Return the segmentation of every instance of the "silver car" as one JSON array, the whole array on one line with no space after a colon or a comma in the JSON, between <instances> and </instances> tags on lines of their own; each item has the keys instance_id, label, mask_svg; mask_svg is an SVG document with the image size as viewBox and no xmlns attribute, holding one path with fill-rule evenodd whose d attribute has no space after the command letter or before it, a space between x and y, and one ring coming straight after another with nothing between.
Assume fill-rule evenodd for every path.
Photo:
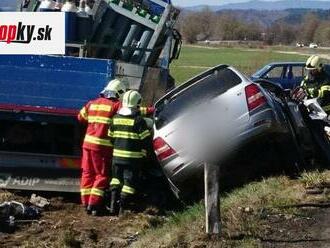
<instances>
[{"instance_id":1,"label":"silver car","mask_svg":"<svg viewBox=\"0 0 330 248\"><path fill-rule=\"evenodd\" d=\"M195 195L197 188L202 188L203 168L203 161L211 160L223 165L223 174L229 171L233 172L242 167L252 172L255 165L248 166L246 161L251 161L251 156L265 167L278 166L278 159L283 160L283 154L280 146L273 146L293 139L292 129L289 121L282 109L281 101L268 91L252 81L232 67L225 65L219 65L191 79L168 93L156 103L154 134L154 150L173 191L177 197L188 198ZM237 181L245 175L236 176ZM291 152L286 147L285 152ZM279 156L273 157L277 152Z\"/></svg>"}]
</instances>

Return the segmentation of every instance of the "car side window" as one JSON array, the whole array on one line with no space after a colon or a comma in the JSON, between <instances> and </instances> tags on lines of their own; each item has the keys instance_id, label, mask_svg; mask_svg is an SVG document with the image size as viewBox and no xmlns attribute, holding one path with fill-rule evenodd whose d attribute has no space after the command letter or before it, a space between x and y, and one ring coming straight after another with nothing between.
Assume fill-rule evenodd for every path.
<instances>
[{"instance_id":1,"label":"car side window","mask_svg":"<svg viewBox=\"0 0 330 248\"><path fill-rule=\"evenodd\" d=\"M292 71L294 79L295 78L302 78L304 75L304 67L302 66L292 66Z\"/></svg>"},{"instance_id":2,"label":"car side window","mask_svg":"<svg viewBox=\"0 0 330 248\"><path fill-rule=\"evenodd\" d=\"M267 78L272 79L278 79L282 77L283 69L283 67L274 67L274 68L270 70L267 74Z\"/></svg>"}]
</instances>

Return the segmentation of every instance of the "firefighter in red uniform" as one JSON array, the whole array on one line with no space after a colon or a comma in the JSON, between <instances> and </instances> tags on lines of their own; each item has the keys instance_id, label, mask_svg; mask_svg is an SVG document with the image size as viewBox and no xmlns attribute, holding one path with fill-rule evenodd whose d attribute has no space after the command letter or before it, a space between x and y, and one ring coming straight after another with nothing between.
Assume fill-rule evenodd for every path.
<instances>
[{"instance_id":1,"label":"firefighter in red uniform","mask_svg":"<svg viewBox=\"0 0 330 248\"><path fill-rule=\"evenodd\" d=\"M113 148L108 135L108 129L112 122L112 118L117 112L121 106L120 98L125 93L126 89L125 85L118 79L115 79L110 82L100 94L100 97L90 101L83 107L78 115L78 119L80 122L87 123L87 129L82 148L82 163L81 192L81 201L88 214L97 215L102 214L104 190L108 187L109 179L109 173L111 164Z\"/></svg>"}]
</instances>

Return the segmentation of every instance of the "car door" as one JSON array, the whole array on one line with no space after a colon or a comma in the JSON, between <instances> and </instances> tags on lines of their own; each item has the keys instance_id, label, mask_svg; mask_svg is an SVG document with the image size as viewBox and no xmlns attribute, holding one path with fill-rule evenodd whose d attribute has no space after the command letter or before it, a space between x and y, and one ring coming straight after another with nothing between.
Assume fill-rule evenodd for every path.
<instances>
[{"instance_id":1,"label":"car door","mask_svg":"<svg viewBox=\"0 0 330 248\"><path fill-rule=\"evenodd\" d=\"M290 84L291 85L291 89L293 89L300 85L304 77L305 72L304 65L293 65L291 70L292 72L292 76Z\"/></svg>"},{"instance_id":2,"label":"car door","mask_svg":"<svg viewBox=\"0 0 330 248\"><path fill-rule=\"evenodd\" d=\"M280 83L284 89L293 89L298 86L299 86L304 76L304 66L302 65L298 65L292 64L294 65L289 64L291 65L283 66L283 71L282 78Z\"/></svg>"}]
</instances>

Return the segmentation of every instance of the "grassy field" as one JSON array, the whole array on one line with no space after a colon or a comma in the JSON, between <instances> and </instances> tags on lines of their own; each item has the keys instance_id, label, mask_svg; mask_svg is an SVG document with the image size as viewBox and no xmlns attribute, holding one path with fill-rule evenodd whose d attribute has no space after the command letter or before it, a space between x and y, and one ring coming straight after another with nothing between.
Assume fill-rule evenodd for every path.
<instances>
[{"instance_id":1,"label":"grassy field","mask_svg":"<svg viewBox=\"0 0 330 248\"><path fill-rule=\"evenodd\" d=\"M306 194L306 188L323 188L330 184L330 171L321 172L320 171L302 173L299 178L294 180L284 176L269 178L259 182L253 182L222 196L221 201L222 228L221 239L217 240L210 239L204 234L205 226L204 227L205 220L203 203L197 204L180 213L176 213L165 222L161 227L147 230L141 237L138 242L134 243L132 247L140 248L145 247L240 247L246 248L251 247L264 247L262 242L273 235L280 236L285 233L288 240L297 238L289 233L293 231L298 231L295 223L304 222L306 226L311 223L304 221L313 219L310 210L300 208L307 203L321 204L330 200L330 193L325 188L323 193L310 195Z\"/></svg>"},{"instance_id":2,"label":"grassy field","mask_svg":"<svg viewBox=\"0 0 330 248\"><path fill-rule=\"evenodd\" d=\"M305 61L307 57L296 54L284 54L272 50L229 48L208 48L188 46L184 46L181 52L180 59L171 64L171 75L176 79L177 83L181 83L199 73L209 68L219 64L227 64L233 66L242 72L249 76L259 68L268 63L282 61Z\"/></svg>"}]
</instances>

